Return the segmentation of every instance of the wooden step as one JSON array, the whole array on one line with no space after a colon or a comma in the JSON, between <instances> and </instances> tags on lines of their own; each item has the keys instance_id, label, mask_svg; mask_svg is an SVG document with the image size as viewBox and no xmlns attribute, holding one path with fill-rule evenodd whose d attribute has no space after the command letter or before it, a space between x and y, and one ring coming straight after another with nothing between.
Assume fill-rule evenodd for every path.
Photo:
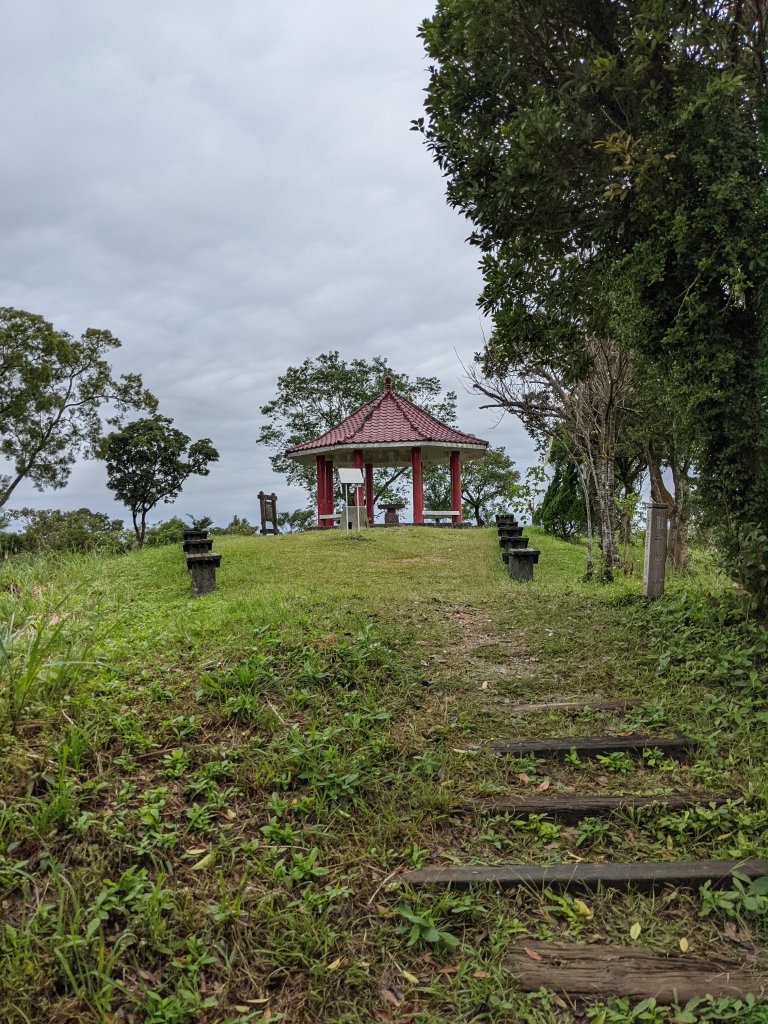
<instances>
[{"instance_id":1,"label":"wooden step","mask_svg":"<svg viewBox=\"0 0 768 1024\"><path fill-rule=\"evenodd\" d=\"M400 880L407 885L463 889L477 883L492 883L504 890L512 890L520 886L595 889L599 887L622 889L633 887L646 890L665 885L696 887L710 880L716 887L730 884L732 871L736 871L750 878L768 876L768 860L743 860L683 861L632 863L586 863L560 864L546 867L524 864L508 864L485 866L458 866L454 865L427 867L404 873Z\"/></svg>"},{"instance_id":2,"label":"wooden step","mask_svg":"<svg viewBox=\"0 0 768 1024\"><path fill-rule=\"evenodd\" d=\"M742 997L751 994L759 998L768 994L768 975L765 964L747 964L744 959L706 959L675 953L657 954L645 949L601 944L579 945L531 940L514 945L504 967L515 974L522 991L536 991L542 987L571 996L615 996L638 1000L653 998L663 1004L674 1002L683 1004L692 999L710 995L714 997Z\"/></svg>"},{"instance_id":3,"label":"wooden step","mask_svg":"<svg viewBox=\"0 0 768 1024\"><path fill-rule=\"evenodd\" d=\"M617 811L656 807L671 811L677 811L696 806L720 806L737 797L703 793L677 793L668 795L641 796L633 795L613 795L537 794L533 795L513 794L479 799L472 803L460 805L456 810L468 813L489 814L507 814L519 817L532 814L544 815L569 823L577 822L585 817L604 816Z\"/></svg>"},{"instance_id":4,"label":"wooden step","mask_svg":"<svg viewBox=\"0 0 768 1024\"><path fill-rule=\"evenodd\" d=\"M698 747L698 741L681 735L672 738L650 734L629 734L624 736L578 737L560 737L534 740L524 739L502 739L494 740L487 744L487 749L497 753L522 757L533 755L540 757L553 757L564 759L573 749L579 757L592 757L596 755L617 752L639 755L646 749L658 749L671 756L680 756Z\"/></svg>"},{"instance_id":5,"label":"wooden step","mask_svg":"<svg viewBox=\"0 0 768 1024\"><path fill-rule=\"evenodd\" d=\"M587 700L580 701L556 702L546 702L512 705L507 709L507 713L518 716L545 711L556 711L564 713L577 713L588 709L595 711L620 711L630 708L642 706L643 700L616 700L612 701L598 700L591 701Z\"/></svg>"}]
</instances>

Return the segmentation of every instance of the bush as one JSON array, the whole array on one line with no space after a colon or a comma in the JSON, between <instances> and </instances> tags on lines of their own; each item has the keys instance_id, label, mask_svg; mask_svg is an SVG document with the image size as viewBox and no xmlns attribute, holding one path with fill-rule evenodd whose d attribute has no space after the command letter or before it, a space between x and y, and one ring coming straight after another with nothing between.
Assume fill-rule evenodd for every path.
<instances>
[{"instance_id":1,"label":"bush","mask_svg":"<svg viewBox=\"0 0 768 1024\"><path fill-rule=\"evenodd\" d=\"M17 534L4 534L0 541L0 545L8 554L26 551L36 553L57 552L82 553L89 552L118 553L128 549L128 540L122 520L112 519L106 514L94 512L86 508L71 511L23 509L10 513L8 517L26 524Z\"/></svg>"},{"instance_id":2,"label":"bush","mask_svg":"<svg viewBox=\"0 0 768 1024\"><path fill-rule=\"evenodd\" d=\"M153 547L181 543L183 539L183 531L189 527L180 517L175 516L167 521L155 524L148 528L145 535L144 544Z\"/></svg>"},{"instance_id":3,"label":"bush","mask_svg":"<svg viewBox=\"0 0 768 1024\"><path fill-rule=\"evenodd\" d=\"M737 549L730 559L729 569L733 578L749 595L751 606L762 617L768 616L768 534L762 525L745 526L739 533L737 539Z\"/></svg>"}]
</instances>

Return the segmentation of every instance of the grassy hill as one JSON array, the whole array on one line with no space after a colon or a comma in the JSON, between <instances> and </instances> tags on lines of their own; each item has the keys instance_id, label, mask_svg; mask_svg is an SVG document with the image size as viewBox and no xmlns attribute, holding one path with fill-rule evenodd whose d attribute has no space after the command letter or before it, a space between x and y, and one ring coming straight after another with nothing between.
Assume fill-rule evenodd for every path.
<instances>
[{"instance_id":1,"label":"grassy hill","mask_svg":"<svg viewBox=\"0 0 768 1024\"><path fill-rule=\"evenodd\" d=\"M630 925L640 923L643 944L658 950L729 951L762 941L768 901L675 890L658 897L611 893L580 900L548 893L416 894L397 882L401 870L431 862L614 860L765 856L767 632L745 618L737 595L701 555L691 576L672 580L667 597L650 607L641 600L639 570L609 587L582 583L584 549L534 534L543 556L533 584L513 584L504 573L494 532L399 528L349 539L335 532L271 538L216 538L223 557L216 594L194 601L180 548L152 549L122 557L11 560L0 568L0 732L0 1018L9 1022L142 1022L172 1024L273 1021L560 1022L575 1019L559 996L521 994L502 966L509 943L520 935L631 942ZM538 789L659 793L678 788L716 789L755 799L715 809L586 820L571 829L540 818L477 817L451 809L475 796ZM700 756L689 766L659 758L566 764L492 757L471 747L484 737L603 733L633 729L682 730L703 740ZM510 715L517 701L616 698L642 699L629 713ZM764 1021L763 1011L722 1003L678 1019L663 1009L647 1020ZM616 1024L630 1018L618 1003L586 1018Z\"/></svg>"}]
</instances>

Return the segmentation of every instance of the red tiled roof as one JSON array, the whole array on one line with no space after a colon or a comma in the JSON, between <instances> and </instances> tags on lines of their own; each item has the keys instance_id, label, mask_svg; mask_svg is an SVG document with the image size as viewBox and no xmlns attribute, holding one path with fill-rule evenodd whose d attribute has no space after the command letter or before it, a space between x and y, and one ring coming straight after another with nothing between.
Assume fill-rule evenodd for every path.
<instances>
[{"instance_id":1,"label":"red tiled roof","mask_svg":"<svg viewBox=\"0 0 768 1024\"><path fill-rule=\"evenodd\" d=\"M377 398L361 407L335 427L321 436L287 450L286 454L290 455L322 448L361 445L382 445L402 443L423 444L434 443L461 446L487 446L488 442L456 430L436 419L410 401L392 391L389 377L386 390Z\"/></svg>"}]
</instances>

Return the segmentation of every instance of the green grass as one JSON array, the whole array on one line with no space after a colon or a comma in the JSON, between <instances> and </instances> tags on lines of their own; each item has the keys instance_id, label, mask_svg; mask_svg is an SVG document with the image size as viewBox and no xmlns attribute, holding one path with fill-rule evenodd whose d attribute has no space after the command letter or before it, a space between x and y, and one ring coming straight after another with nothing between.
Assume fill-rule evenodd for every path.
<instances>
[{"instance_id":1,"label":"green grass","mask_svg":"<svg viewBox=\"0 0 768 1024\"><path fill-rule=\"evenodd\" d=\"M630 924L640 923L642 944L674 951L683 937L695 953L741 954L764 945L765 903L734 891L728 900L674 889L654 896L605 893L576 902L552 893L415 893L397 881L402 870L428 863L766 856L766 630L745 620L731 587L701 554L689 576L671 579L667 597L650 607L639 597L641 550L634 548L635 573L609 586L583 583L584 549L532 533L543 554L533 584L512 584L503 569L494 532L400 528L349 539L333 532L274 538L216 538L223 557L216 594L193 601L182 554L178 548L153 549L119 558L16 559L0 568L0 681L0 1019L10 1022L89 1021L175 1024L272 1021L518 1022L552 1024L576 1019L563 1001L545 993L522 995L502 966L507 949L520 936L631 943ZM656 793L691 787L731 792L734 802L718 810L621 814L567 828L543 819L477 818L451 809L475 795L531 790L548 782L549 790ZM701 754L689 765L658 759L572 763L495 758L471 747L485 736L594 734L634 729L686 732L702 740ZM640 697L644 705L628 713L508 715L517 701ZM764 1022L763 1010L724 1004L696 1009L693 1020ZM617 1005L589 1012L610 1024L631 1018ZM678 1019L651 1006L651 1022Z\"/></svg>"}]
</instances>

